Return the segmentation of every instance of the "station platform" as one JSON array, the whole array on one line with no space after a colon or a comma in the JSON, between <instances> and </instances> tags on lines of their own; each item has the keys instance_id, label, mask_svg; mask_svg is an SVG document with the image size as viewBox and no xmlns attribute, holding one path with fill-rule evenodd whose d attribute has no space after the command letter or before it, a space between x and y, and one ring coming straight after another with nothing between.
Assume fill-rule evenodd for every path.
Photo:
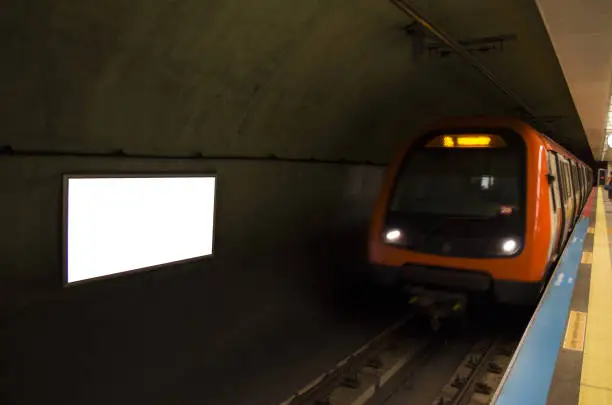
<instances>
[{"instance_id":1,"label":"station platform","mask_svg":"<svg viewBox=\"0 0 612 405\"><path fill-rule=\"evenodd\" d=\"M608 201L607 192L601 188L594 188L553 275L550 282L521 340L509 367L504 375L491 403L498 405L539 405L549 404L612 405L612 261L611 257L612 201Z\"/></svg>"}]
</instances>

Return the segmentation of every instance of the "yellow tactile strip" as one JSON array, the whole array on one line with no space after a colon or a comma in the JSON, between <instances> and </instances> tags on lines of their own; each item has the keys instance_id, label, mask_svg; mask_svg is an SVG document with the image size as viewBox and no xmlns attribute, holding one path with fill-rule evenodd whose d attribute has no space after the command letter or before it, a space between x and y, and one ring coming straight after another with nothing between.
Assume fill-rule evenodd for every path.
<instances>
[{"instance_id":1,"label":"yellow tactile strip","mask_svg":"<svg viewBox=\"0 0 612 405\"><path fill-rule=\"evenodd\" d=\"M612 214L607 218L603 193L600 189L597 196L595 232L593 248L590 285L588 316L586 324L586 338L583 356L579 405L612 405L612 262L610 256L610 249L607 224L612 222Z\"/></svg>"},{"instance_id":2,"label":"yellow tactile strip","mask_svg":"<svg viewBox=\"0 0 612 405\"><path fill-rule=\"evenodd\" d=\"M581 351L584 349L585 334L587 315L585 312L571 310L570 312L563 344L563 348L568 350Z\"/></svg>"}]
</instances>

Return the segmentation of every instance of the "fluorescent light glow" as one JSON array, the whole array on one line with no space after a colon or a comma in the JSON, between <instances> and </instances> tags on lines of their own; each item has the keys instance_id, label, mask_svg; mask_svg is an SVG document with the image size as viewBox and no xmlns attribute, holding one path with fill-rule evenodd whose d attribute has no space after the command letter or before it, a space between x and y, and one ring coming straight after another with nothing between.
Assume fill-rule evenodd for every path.
<instances>
[{"instance_id":1,"label":"fluorescent light glow","mask_svg":"<svg viewBox=\"0 0 612 405\"><path fill-rule=\"evenodd\" d=\"M395 242L399 240L402 236L402 234L400 230L394 229L388 231L385 236L386 240L390 242Z\"/></svg>"},{"instance_id":2,"label":"fluorescent light glow","mask_svg":"<svg viewBox=\"0 0 612 405\"><path fill-rule=\"evenodd\" d=\"M606 133L608 134L612 134L612 96L610 100L610 101L608 114L606 126Z\"/></svg>"},{"instance_id":3,"label":"fluorescent light glow","mask_svg":"<svg viewBox=\"0 0 612 405\"><path fill-rule=\"evenodd\" d=\"M211 255L213 251L213 226L216 179L212 177L148 177L72 178L68 175L65 195L67 204L65 221L66 225L66 282L71 283L194 258Z\"/></svg>"},{"instance_id":4,"label":"fluorescent light glow","mask_svg":"<svg viewBox=\"0 0 612 405\"><path fill-rule=\"evenodd\" d=\"M604 160L604 156L606 151L606 147L604 146L607 146L607 148L612 148L612 97L611 97L609 105L607 119L605 129L606 138L602 152L601 160Z\"/></svg>"},{"instance_id":5,"label":"fluorescent light glow","mask_svg":"<svg viewBox=\"0 0 612 405\"><path fill-rule=\"evenodd\" d=\"M519 247L519 246L518 242L514 239L512 238L508 238L502 242L502 251L507 254L513 254L517 252Z\"/></svg>"}]
</instances>

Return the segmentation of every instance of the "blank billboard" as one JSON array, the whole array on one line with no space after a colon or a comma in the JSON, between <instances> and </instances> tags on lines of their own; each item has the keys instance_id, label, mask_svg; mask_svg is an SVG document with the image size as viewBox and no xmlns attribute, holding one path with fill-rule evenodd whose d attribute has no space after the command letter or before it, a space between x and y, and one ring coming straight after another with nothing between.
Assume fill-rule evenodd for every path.
<instances>
[{"instance_id":1,"label":"blank billboard","mask_svg":"<svg viewBox=\"0 0 612 405\"><path fill-rule=\"evenodd\" d=\"M64 180L64 267L65 283L69 284L83 281L212 255L213 251L213 241L216 180L215 176L162 176L158 177L116 176L75 176L65 175Z\"/></svg>"}]
</instances>

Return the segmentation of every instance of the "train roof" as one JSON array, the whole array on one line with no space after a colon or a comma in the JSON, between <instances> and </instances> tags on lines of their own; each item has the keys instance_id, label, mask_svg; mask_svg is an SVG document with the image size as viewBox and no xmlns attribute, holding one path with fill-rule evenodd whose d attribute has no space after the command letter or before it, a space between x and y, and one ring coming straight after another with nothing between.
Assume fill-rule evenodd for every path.
<instances>
[{"instance_id":1,"label":"train roof","mask_svg":"<svg viewBox=\"0 0 612 405\"><path fill-rule=\"evenodd\" d=\"M458 116L456 117L449 117L438 121L426 128L427 131L436 130L461 126L469 127L470 126L475 127L481 126L485 127L489 126L494 127L510 127L519 130L529 129L538 135L548 150L552 150L584 165L587 165L582 160L578 159L575 155L559 144L547 136L539 132L529 124L519 118L504 116Z\"/></svg>"}]
</instances>

